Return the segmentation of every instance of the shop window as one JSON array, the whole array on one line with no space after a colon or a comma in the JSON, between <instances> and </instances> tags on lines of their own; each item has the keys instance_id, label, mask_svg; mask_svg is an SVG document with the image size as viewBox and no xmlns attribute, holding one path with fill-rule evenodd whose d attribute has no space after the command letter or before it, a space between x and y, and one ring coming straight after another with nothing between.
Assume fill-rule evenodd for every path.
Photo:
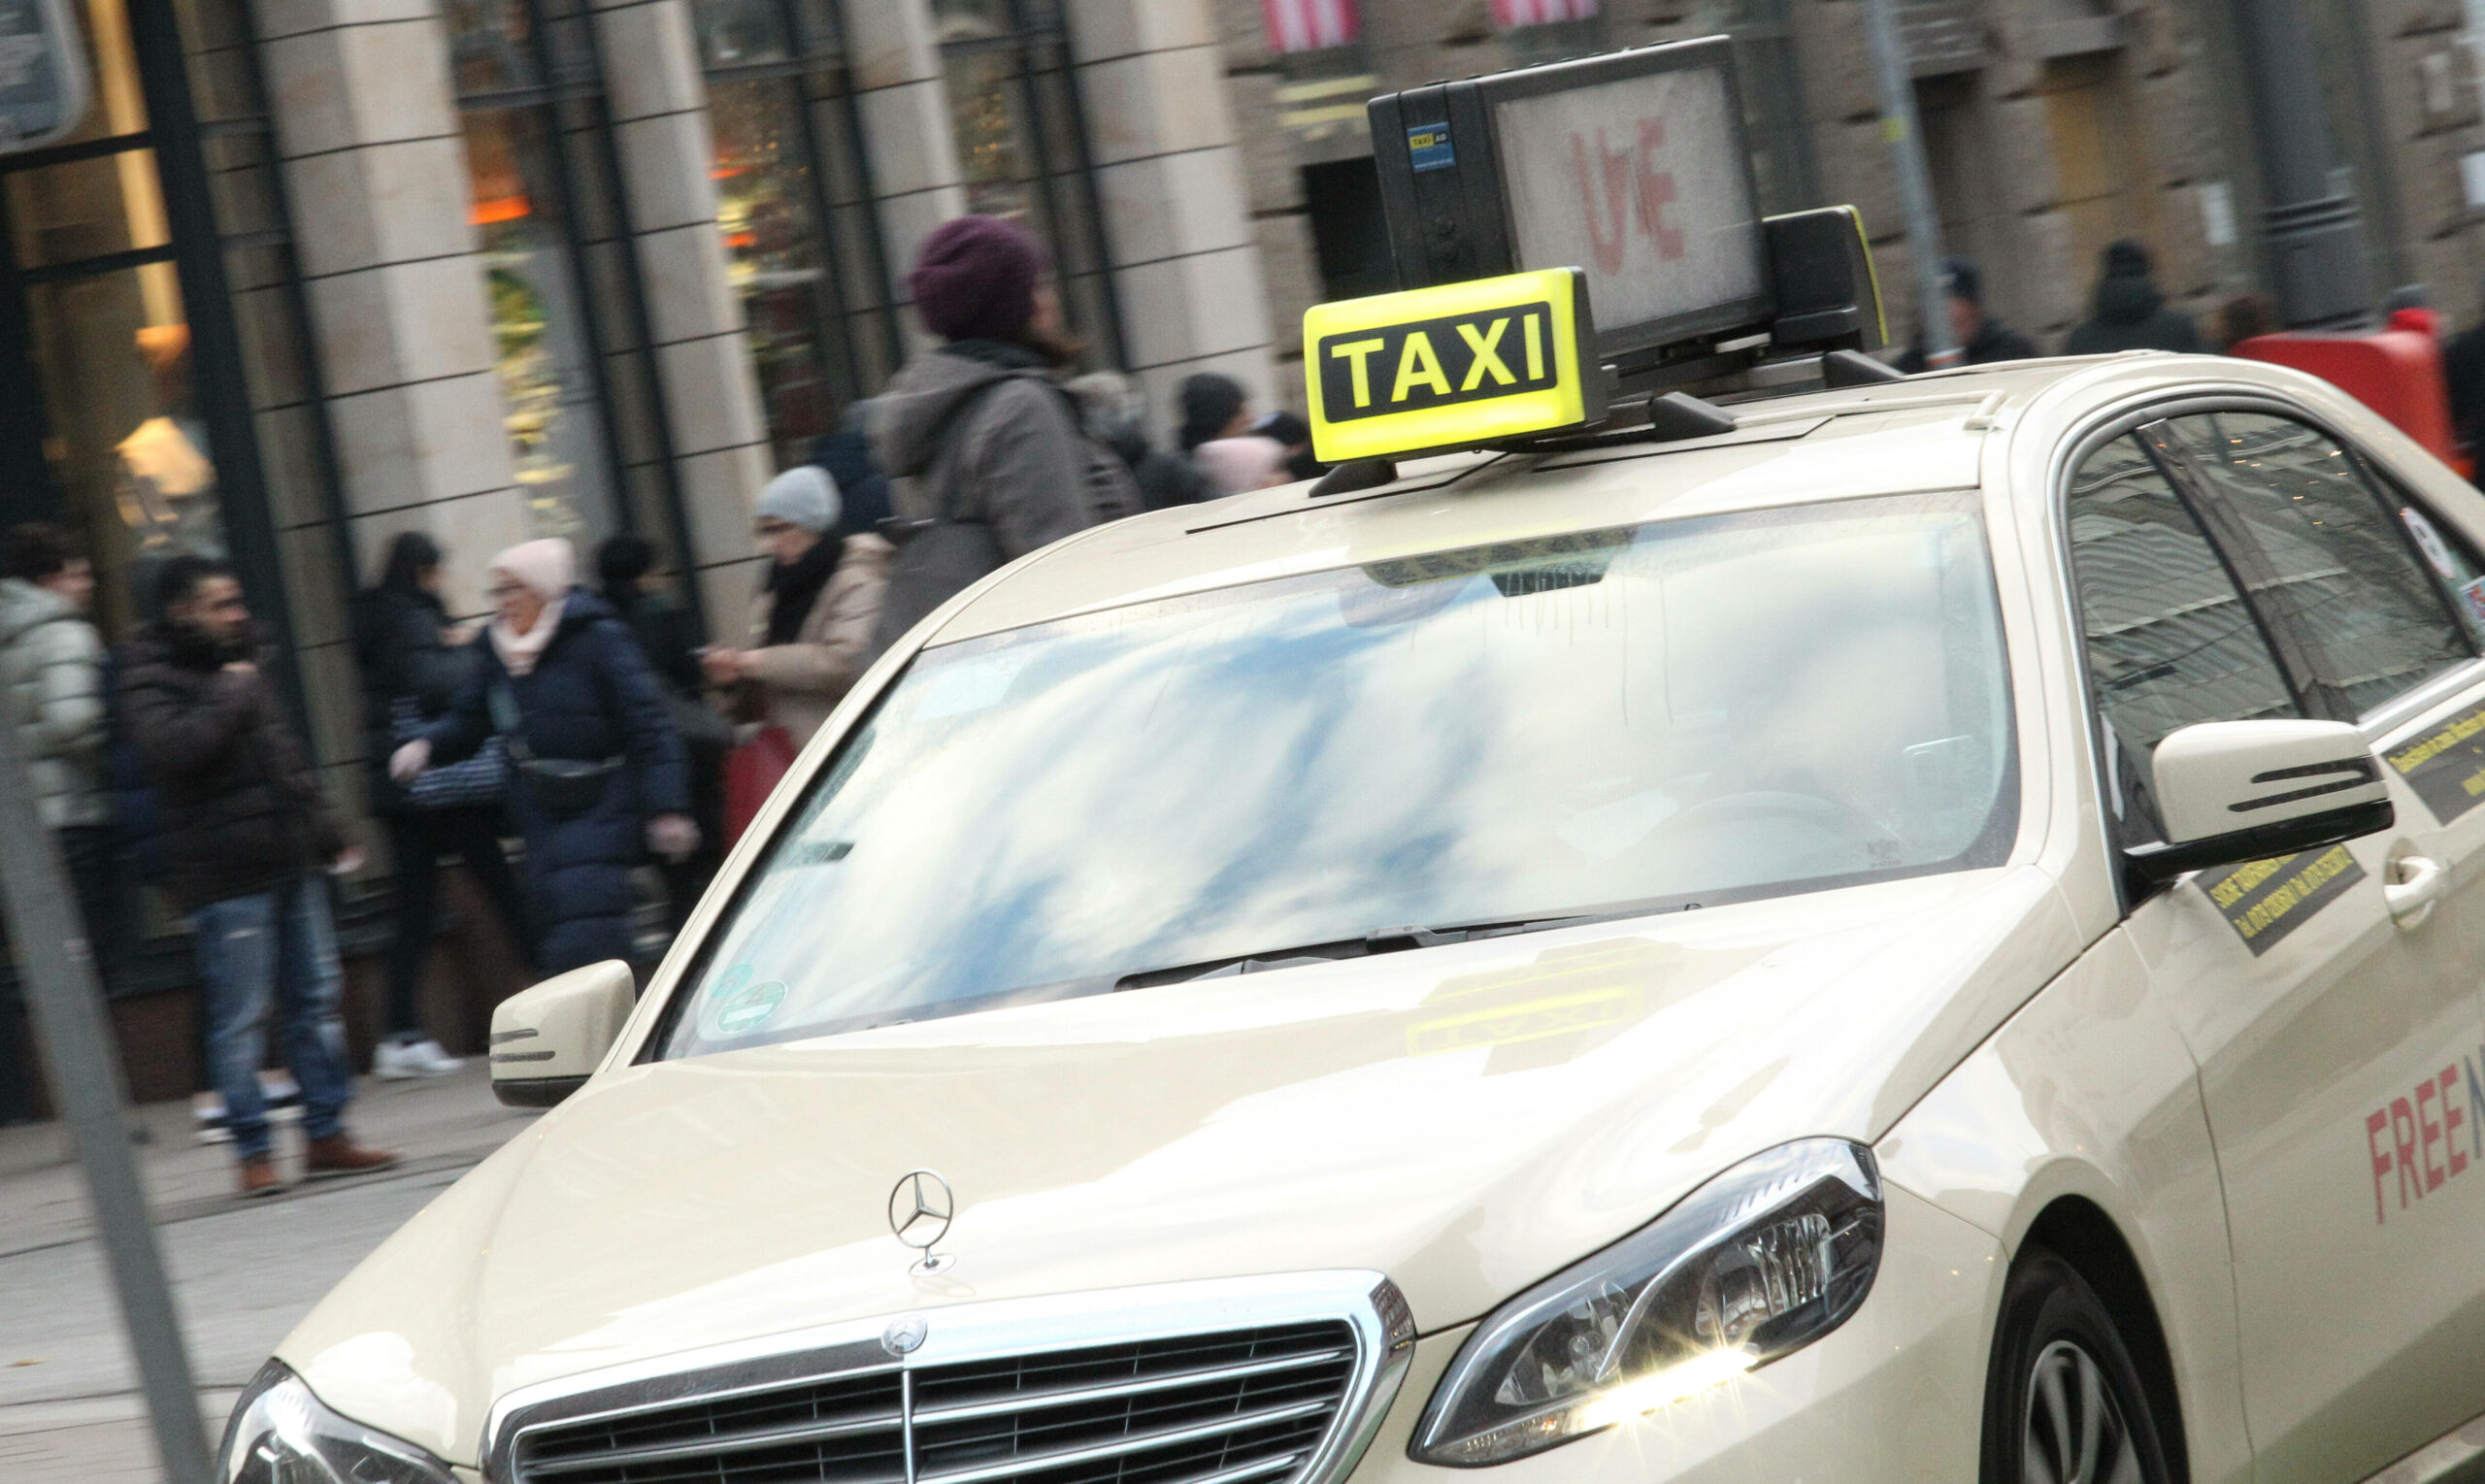
<instances>
[{"instance_id":1,"label":"shop window","mask_svg":"<svg viewBox=\"0 0 2485 1484\"><path fill-rule=\"evenodd\" d=\"M1127 365L1117 311L1106 272L1107 257L1081 114L1068 69L1068 45L1058 0L934 0L954 135L971 211L1022 220L1049 247L1070 328L1116 364Z\"/></svg>"},{"instance_id":2,"label":"shop window","mask_svg":"<svg viewBox=\"0 0 2485 1484\"><path fill-rule=\"evenodd\" d=\"M525 110L468 111L463 119L473 191L471 216L480 239L506 420L519 484L537 534L571 538L582 550L611 532L610 489L582 310L568 259L565 229L552 206L559 198L546 183L551 169L540 123Z\"/></svg>"},{"instance_id":3,"label":"shop window","mask_svg":"<svg viewBox=\"0 0 2485 1484\"><path fill-rule=\"evenodd\" d=\"M831 382L822 330L837 319L825 297L827 276L810 153L804 147L801 91L787 79L712 82L710 92L719 213L731 283L743 302L753 359L779 467L802 461L811 443L831 430L836 412L846 398Z\"/></svg>"},{"instance_id":4,"label":"shop window","mask_svg":"<svg viewBox=\"0 0 2485 1484\"><path fill-rule=\"evenodd\" d=\"M721 231L730 283L741 300L774 453L779 467L805 459L812 443L833 429L844 407L896 369L899 346L861 154L859 107L851 92L839 16L830 0L693 0L691 10L707 82Z\"/></svg>"}]
</instances>

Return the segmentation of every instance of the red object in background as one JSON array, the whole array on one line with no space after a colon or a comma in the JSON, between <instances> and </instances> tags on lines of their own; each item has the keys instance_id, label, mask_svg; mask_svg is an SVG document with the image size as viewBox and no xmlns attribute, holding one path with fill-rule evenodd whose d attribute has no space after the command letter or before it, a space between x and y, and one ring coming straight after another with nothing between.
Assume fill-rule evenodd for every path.
<instances>
[{"instance_id":1,"label":"red object in background","mask_svg":"<svg viewBox=\"0 0 2485 1484\"><path fill-rule=\"evenodd\" d=\"M783 726L772 724L761 727L751 739L734 747L726 755L724 766L725 844L729 849L746 830L789 769L797 753L789 734Z\"/></svg>"},{"instance_id":2,"label":"red object in background","mask_svg":"<svg viewBox=\"0 0 2485 1484\"><path fill-rule=\"evenodd\" d=\"M2414 329L2395 328L2365 335L2274 334L2238 342L2228 353L2290 367L2325 379L2356 398L2465 477L2470 466L2455 440L2440 351L2435 337Z\"/></svg>"}]
</instances>

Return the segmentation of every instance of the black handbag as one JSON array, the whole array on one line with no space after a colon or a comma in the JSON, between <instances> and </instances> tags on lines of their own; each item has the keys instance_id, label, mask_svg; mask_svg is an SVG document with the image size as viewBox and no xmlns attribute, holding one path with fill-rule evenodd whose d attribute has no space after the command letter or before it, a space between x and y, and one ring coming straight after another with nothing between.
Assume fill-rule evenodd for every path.
<instances>
[{"instance_id":1,"label":"black handbag","mask_svg":"<svg viewBox=\"0 0 2485 1484\"><path fill-rule=\"evenodd\" d=\"M554 817L567 818L587 812L602 801L611 778L626 766L627 757L615 756L598 760L539 758L524 741L521 712L507 682L496 682L490 687L488 702L495 727L503 739L509 757L530 799Z\"/></svg>"}]
</instances>

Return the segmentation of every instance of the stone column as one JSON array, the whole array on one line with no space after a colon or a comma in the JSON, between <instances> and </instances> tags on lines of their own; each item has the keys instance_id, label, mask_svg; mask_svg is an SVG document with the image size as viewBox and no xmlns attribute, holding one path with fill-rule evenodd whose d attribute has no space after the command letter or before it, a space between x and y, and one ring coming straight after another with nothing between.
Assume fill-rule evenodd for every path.
<instances>
[{"instance_id":1,"label":"stone column","mask_svg":"<svg viewBox=\"0 0 2485 1484\"><path fill-rule=\"evenodd\" d=\"M1177 381L1196 371L1220 371L1246 385L1264 408L1277 397L1262 265L1209 0L1068 0L1075 82L1087 123L1125 339L1153 418L1166 418Z\"/></svg>"},{"instance_id":2,"label":"stone column","mask_svg":"<svg viewBox=\"0 0 2485 1484\"><path fill-rule=\"evenodd\" d=\"M691 549L680 557L698 572L711 634L736 638L744 622L750 580L741 572L756 559L749 532L753 500L775 471L741 303L729 284L720 232L706 88L684 0L616 0L597 5L596 21L625 203L614 218L623 240L600 250L621 249L618 264L635 273L647 314L654 367ZM656 478L643 438L624 439L634 510L646 513L664 507L646 487Z\"/></svg>"},{"instance_id":3,"label":"stone column","mask_svg":"<svg viewBox=\"0 0 2485 1484\"><path fill-rule=\"evenodd\" d=\"M483 608L481 567L492 553L532 534L510 456L478 240L469 222L467 175L436 0L256 0L262 62L277 144L297 218L295 240L339 462L348 535L364 572L377 572L388 541L403 530L425 530L451 552L449 601L463 613ZM313 716L321 728L320 754L340 798L354 798L361 709L327 526L309 463L308 408L298 403L257 414ZM244 294L245 334L271 308Z\"/></svg>"},{"instance_id":4,"label":"stone column","mask_svg":"<svg viewBox=\"0 0 2485 1484\"><path fill-rule=\"evenodd\" d=\"M968 211L929 0L844 0L842 16L862 129L862 145L871 175L872 205L891 280L884 290L899 306L911 306L906 279L919 245L936 225ZM924 346L922 331L909 313L901 316L909 354Z\"/></svg>"}]
</instances>

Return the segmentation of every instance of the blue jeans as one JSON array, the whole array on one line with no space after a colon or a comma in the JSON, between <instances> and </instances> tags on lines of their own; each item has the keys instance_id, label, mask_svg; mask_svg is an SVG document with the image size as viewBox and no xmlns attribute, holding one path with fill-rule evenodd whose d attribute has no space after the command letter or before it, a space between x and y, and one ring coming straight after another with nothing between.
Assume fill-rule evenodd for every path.
<instances>
[{"instance_id":1,"label":"blue jeans","mask_svg":"<svg viewBox=\"0 0 2485 1484\"><path fill-rule=\"evenodd\" d=\"M264 1056L271 1006L287 1063L303 1093L305 1134L314 1140L341 1133L341 1113L352 1096L352 1074L339 1006L341 980L326 882L307 874L260 894L216 901L190 913L189 920L206 995L210 1072L223 1100L238 1154L246 1159L266 1155L270 1147L264 1097L257 1074Z\"/></svg>"}]
</instances>

